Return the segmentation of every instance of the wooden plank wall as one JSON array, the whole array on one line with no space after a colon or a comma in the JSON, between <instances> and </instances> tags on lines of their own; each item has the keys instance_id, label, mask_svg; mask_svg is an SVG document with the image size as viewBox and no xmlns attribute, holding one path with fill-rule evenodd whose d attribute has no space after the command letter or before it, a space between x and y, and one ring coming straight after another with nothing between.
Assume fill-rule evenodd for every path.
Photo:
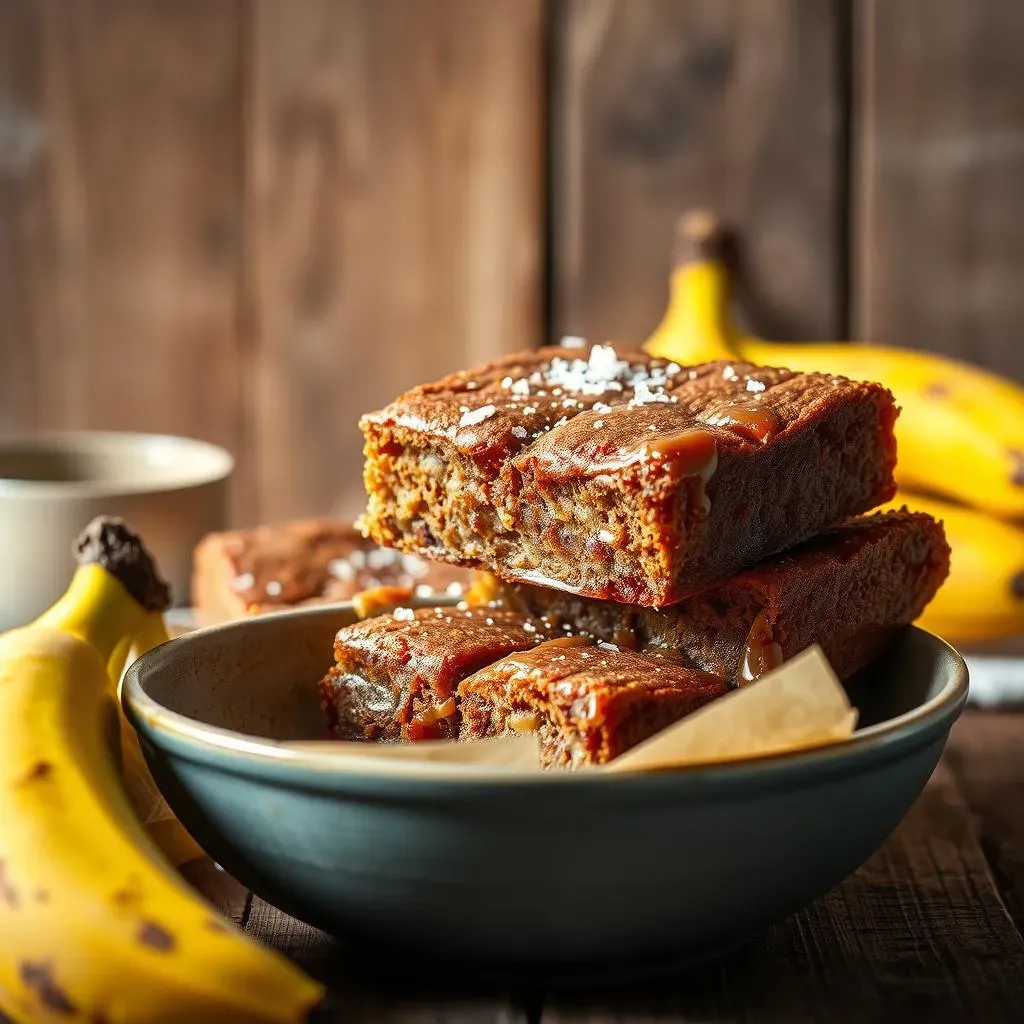
<instances>
[{"instance_id":1,"label":"wooden plank wall","mask_svg":"<svg viewBox=\"0 0 1024 1024\"><path fill-rule=\"evenodd\" d=\"M307 0L293 5L261 0L0 0L0 431L66 427L156 430L201 436L228 446L238 457L233 519L243 524L335 510L352 516L363 504L358 416L424 378L534 342L541 330L543 24L540 0Z\"/></svg>"},{"instance_id":2,"label":"wooden plank wall","mask_svg":"<svg viewBox=\"0 0 1024 1024\"><path fill-rule=\"evenodd\" d=\"M673 221L684 209L707 204L738 226L745 237L745 317L754 329L777 338L867 337L957 354L1024 380L1024 98L1020 54L1024 9L1013 0L442 0L0 0L0 433L54 427L164 430L202 436L229 446L239 458L233 517L240 523L334 510L353 515L361 503L358 415L420 379L564 332L637 342L654 326L664 306Z\"/></svg>"}]
</instances>

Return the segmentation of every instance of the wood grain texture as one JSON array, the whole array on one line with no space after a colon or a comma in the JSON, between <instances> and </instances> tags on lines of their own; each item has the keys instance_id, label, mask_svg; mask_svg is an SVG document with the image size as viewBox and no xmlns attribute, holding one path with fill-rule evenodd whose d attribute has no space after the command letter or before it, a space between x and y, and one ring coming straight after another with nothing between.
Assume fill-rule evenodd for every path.
<instances>
[{"instance_id":1,"label":"wood grain texture","mask_svg":"<svg viewBox=\"0 0 1024 1024\"><path fill-rule=\"evenodd\" d=\"M843 170L840 140L839 3L826 0L569 0L563 4L557 45L554 144L555 329L559 332L632 342L642 341L658 322L665 305L674 222L686 209L706 205L739 228L747 244L745 308L756 329L776 338L838 337L842 312L839 207Z\"/></svg>"},{"instance_id":2,"label":"wood grain texture","mask_svg":"<svg viewBox=\"0 0 1024 1024\"><path fill-rule=\"evenodd\" d=\"M542 67L541 0L308 0L297 18L292 6L266 0L256 6L249 162L252 170L248 204L254 232L252 294L258 346L255 365L256 450L261 472L259 513L264 520L331 511L355 515L365 502L358 415L384 404L410 385L536 341L540 327Z\"/></svg>"},{"instance_id":3,"label":"wood grain texture","mask_svg":"<svg viewBox=\"0 0 1024 1024\"><path fill-rule=\"evenodd\" d=\"M237 336L241 173L239 3L49 0L32 5L5 0L5 20L14 33L1 45L15 53L14 72L1 83L1 122L21 133L42 132L38 150L1 172L4 197L0 211L4 266L16 268L2 287L14 290L13 317L0 316L0 372L4 394L22 396L4 411L3 428L108 428L187 432L236 448L238 411Z\"/></svg>"},{"instance_id":4,"label":"wood grain texture","mask_svg":"<svg viewBox=\"0 0 1024 1024\"><path fill-rule=\"evenodd\" d=\"M1008 1021L1017 1019L1024 994L1024 941L1008 915L993 882L967 807L947 765L943 764L895 835L871 861L828 896L723 961L650 988L568 1002L548 999L542 1024L582 1024L588 1022L638 1024L656 1021L732 1021L843 1022L924 1020L935 1021Z\"/></svg>"},{"instance_id":5,"label":"wood grain texture","mask_svg":"<svg viewBox=\"0 0 1024 1024\"><path fill-rule=\"evenodd\" d=\"M40 7L22 0L0 0L0 434L35 426L36 390L35 348L41 325L33 314L32 289L33 272L50 257L45 244L52 235L48 218L53 214L45 200L45 153L48 137L40 115L43 105L43 31Z\"/></svg>"},{"instance_id":6,"label":"wood grain texture","mask_svg":"<svg viewBox=\"0 0 1024 1024\"><path fill-rule=\"evenodd\" d=\"M990 864L995 882L1018 929L1024 930L1024 711L996 713L968 712L953 730L947 750L947 758L956 775L959 786L974 816L979 840Z\"/></svg>"},{"instance_id":7,"label":"wood grain texture","mask_svg":"<svg viewBox=\"0 0 1024 1024\"><path fill-rule=\"evenodd\" d=\"M1024 217L1024 90L1021 75L1021 44L1024 39L1024 5L1006 0L863 0L858 10L856 151L858 155L858 248L855 290L856 329L858 337L953 354L993 368L1024 382L1024 348L1019 341L1024 318Z\"/></svg>"},{"instance_id":8,"label":"wood grain texture","mask_svg":"<svg viewBox=\"0 0 1024 1024\"><path fill-rule=\"evenodd\" d=\"M406 980L414 964L382 965L381 978L375 983L354 971L342 947L324 933L288 917L258 897L254 897L246 929L251 936L284 952L304 970L327 985L329 993L327 1006L317 1020L319 1024L473 1024L526 1024L525 1014L508 999L499 995L484 997L464 994L472 979L465 979L463 995L412 988Z\"/></svg>"}]
</instances>

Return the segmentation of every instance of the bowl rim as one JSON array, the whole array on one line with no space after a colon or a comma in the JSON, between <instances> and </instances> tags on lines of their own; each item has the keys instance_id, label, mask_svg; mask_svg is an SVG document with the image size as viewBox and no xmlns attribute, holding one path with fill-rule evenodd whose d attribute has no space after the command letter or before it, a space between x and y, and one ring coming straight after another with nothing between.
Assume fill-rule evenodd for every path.
<instances>
[{"instance_id":1,"label":"bowl rim","mask_svg":"<svg viewBox=\"0 0 1024 1024\"><path fill-rule=\"evenodd\" d=\"M88 451L91 445L101 446L120 445L139 448L156 443L174 445L186 452L206 457L207 464L201 468L191 468L164 482L154 479L142 484L115 477L109 479L74 481L24 479L0 476L0 499L36 498L67 498L90 499L124 496L163 494L183 491L227 480L235 471L235 459L227 449L210 441L182 435L133 431L99 430L56 430L15 434L0 438L0 456L16 453L65 453L80 450Z\"/></svg>"},{"instance_id":2,"label":"bowl rim","mask_svg":"<svg viewBox=\"0 0 1024 1024\"><path fill-rule=\"evenodd\" d=\"M205 627L166 642L136 661L125 674L120 700L132 725L145 737L159 736L179 756L243 774L252 774L322 788L326 782L340 787L359 782L374 784L397 783L403 788L442 783L487 790L523 786L550 792L570 784L576 792L593 785L628 789L657 780L731 781L742 784L756 778L769 786L779 779L802 775L816 779L829 772L851 770L887 753L894 757L949 730L965 704L968 696L968 668L960 654L947 642L915 626L906 627L923 642L933 645L952 659L953 676L939 692L907 712L854 733L851 738L836 744L722 763L688 765L666 770L612 773L598 770L552 773L495 766L475 768L470 774L456 764L416 760L371 758L330 750L331 740L324 740L323 749L293 748L288 742L247 734L198 721L164 706L147 693L142 680L147 673L169 667L167 661L198 638L214 633L257 628L260 620L313 618L352 610L351 601L336 604L290 609ZM426 606L442 603L436 600L424 600Z\"/></svg>"}]
</instances>

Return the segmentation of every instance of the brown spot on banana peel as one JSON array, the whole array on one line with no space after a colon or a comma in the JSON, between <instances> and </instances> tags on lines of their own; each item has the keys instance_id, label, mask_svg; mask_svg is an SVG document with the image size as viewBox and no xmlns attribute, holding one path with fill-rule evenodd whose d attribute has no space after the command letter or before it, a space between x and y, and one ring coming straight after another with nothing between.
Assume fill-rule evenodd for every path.
<instances>
[{"instance_id":1,"label":"brown spot on banana peel","mask_svg":"<svg viewBox=\"0 0 1024 1024\"><path fill-rule=\"evenodd\" d=\"M19 904L19 898L18 893L10 879L7 869L7 864L5 859L0 858L0 899L10 907L15 910Z\"/></svg>"},{"instance_id":2,"label":"brown spot on banana peel","mask_svg":"<svg viewBox=\"0 0 1024 1024\"><path fill-rule=\"evenodd\" d=\"M19 977L26 988L33 992L43 1006L52 1011L70 1016L77 1013L77 1008L64 991L54 980L51 963L45 962L22 961L19 965Z\"/></svg>"},{"instance_id":3,"label":"brown spot on banana peel","mask_svg":"<svg viewBox=\"0 0 1024 1024\"><path fill-rule=\"evenodd\" d=\"M172 934L160 925L151 921L143 921L136 934L136 939L140 944L160 952L169 952L173 950L176 944L176 940Z\"/></svg>"},{"instance_id":4,"label":"brown spot on banana peel","mask_svg":"<svg viewBox=\"0 0 1024 1024\"><path fill-rule=\"evenodd\" d=\"M39 761L34 764L22 775L18 781L18 785L26 785L49 778L53 773L54 767L50 762L44 761Z\"/></svg>"},{"instance_id":5,"label":"brown spot on banana peel","mask_svg":"<svg viewBox=\"0 0 1024 1024\"><path fill-rule=\"evenodd\" d=\"M1024 487L1024 450L1018 449L1009 449L1008 453L1012 461L1011 479L1012 485Z\"/></svg>"}]
</instances>

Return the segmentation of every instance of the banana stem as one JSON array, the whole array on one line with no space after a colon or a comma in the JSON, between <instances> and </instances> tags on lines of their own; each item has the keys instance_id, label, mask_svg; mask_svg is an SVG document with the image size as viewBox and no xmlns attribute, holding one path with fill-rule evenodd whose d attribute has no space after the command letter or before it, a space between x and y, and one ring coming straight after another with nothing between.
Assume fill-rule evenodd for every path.
<instances>
[{"instance_id":1,"label":"banana stem","mask_svg":"<svg viewBox=\"0 0 1024 1024\"><path fill-rule=\"evenodd\" d=\"M135 632L146 613L163 611L171 602L168 585L161 579L151 556L138 537L124 521L110 517L98 517L85 529L76 542L76 555L79 565L66 593L36 621L35 625L71 633L94 647L108 665L124 644L124 639Z\"/></svg>"}]
</instances>

